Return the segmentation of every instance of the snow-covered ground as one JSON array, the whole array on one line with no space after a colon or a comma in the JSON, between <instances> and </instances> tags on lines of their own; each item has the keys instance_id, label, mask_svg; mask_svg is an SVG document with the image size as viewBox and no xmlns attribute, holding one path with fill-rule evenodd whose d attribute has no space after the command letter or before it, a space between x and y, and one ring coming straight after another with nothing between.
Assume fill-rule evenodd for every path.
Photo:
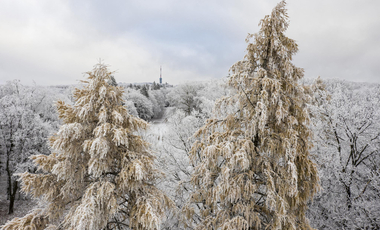
<instances>
[{"instance_id":1,"label":"snow-covered ground","mask_svg":"<svg viewBox=\"0 0 380 230\"><path fill-rule=\"evenodd\" d=\"M164 108L164 110L163 114L160 118L156 119L153 119L149 124L149 129L147 132L148 137L147 141L148 141L153 144L157 143L160 145L162 145L163 138L168 130L168 128L166 122L168 118L169 117L174 113L175 109L174 107L166 107L168 108Z\"/></svg>"},{"instance_id":2,"label":"snow-covered ground","mask_svg":"<svg viewBox=\"0 0 380 230\"><path fill-rule=\"evenodd\" d=\"M7 221L12 219L15 217L21 217L25 215L32 209L36 206L36 202L30 199L31 198L26 199L21 195L22 196L17 195L14 206L14 213L10 215L8 215L9 202L7 199L6 193L7 183L6 175L4 174L0 176L0 226L5 224L6 222Z\"/></svg>"}]
</instances>

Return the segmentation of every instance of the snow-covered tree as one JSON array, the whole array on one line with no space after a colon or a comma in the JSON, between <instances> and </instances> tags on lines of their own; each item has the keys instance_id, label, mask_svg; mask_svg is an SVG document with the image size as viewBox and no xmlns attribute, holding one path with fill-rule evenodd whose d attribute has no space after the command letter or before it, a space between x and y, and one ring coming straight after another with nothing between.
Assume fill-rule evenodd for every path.
<instances>
[{"instance_id":1,"label":"snow-covered tree","mask_svg":"<svg viewBox=\"0 0 380 230\"><path fill-rule=\"evenodd\" d=\"M113 86L118 86L118 85L114 76L112 75L111 74L110 79L108 83Z\"/></svg>"},{"instance_id":2,"label":"snow-covered tree","mask_svg":"<svg viewBox=\"0 0 380 230\"><path fill-rule=\"evenodd\" d=\"M147 85L143 85L141 89L140 88L140 93L146 97L149 98L148 90L149 86Z\"/></svg>"},{"instance_id":3,"label":"snow-covered tree","mask_svg":"<svg viewBox=\"0 0 380 230\"><path fill-rule=\"evenodd\" d=\"M228 91L232 90L226 85L226 79L218 79L220 80L215 80L209 81L204 83L203 87L198 91L197 96L197 102L199 102L199 104L195 106L199 109L200 113L207 118L209 118L212 116L212 112L215 104L215 101L225 96L227 96L231 93Z\"/></svg>"},{"instance_id":4,"label":"snow-covered tree","mask_svg":"<svg viewBox=\"0 0 380 230\"><path fill-rule=\"evenodd\" d=\"M380 86L345 82L333 80L325 82L328 95L318 93L320 103L313 107L320 116L313 117L315 140L313 152L320 168L322 191L315 199L310 209L309 214L312 225L319 229L380 229L380 223L380 176L380 110Z\"/></svg>"},{"instance_id":5,"label":"snow-covered tree","mask_svg":"<svg viewBox=\"0 0 380 230\"><path fill-rule=\"evenodd\" d=\"M138 117L138 113L134 103L133 101L125 100L124 105L127 109L129 114L133 116Z\"/></svg>"},{"instance_id":6,"label":"snow-covered tree","mask_svg":"<svg viewBox=\"0 0 380 230\"><path fill-rule=\"evenodd\" d=\"M160 90L161 86L162 85L158 84L154 81L152 85L152 90Z\"/></svg>"},{"instance_id":7,"label":"snow-covered tree","mask_svg":"<svg viewBox=\"0 0 380 230\"><path fill-rule=\"evenodd\" d=\"M64 123L60 128L59 132L50 138L50 143L54 153L47 155L38 155L33 157L40 173L31 173L27 172L20 174L23 191L45 200L46 205L43 210L36 211L22 218L16 218L8 222L2 229L44 229L49 221L48 229L159 229L161 219L167 207L171 206L172 202L155 185L156 180L162 173L154 167L155 158L150 151L148 145L136 132L147 127L147 123L140 119L131 116L123 105L122 88L109 85L111 73L104 64L97 64L92 71L87 73L88 77L83 88L75 91L75 103L72 107L61 101L57 102L59 116Z\"/></svg>"},{"instance_id":8,"label":"snow-covered tree","mask_svg":"<svg viewBox=\"0 0 380 230\"><path fill-rule=\"evenodd\" d=\"M19 184L14 175L14 173L34 170L34 166L29 159L30 156L36 154L48 154L49 150L47 146L46 139L53 124L54 114L49 114L49 108L44 108L45 102L44 100L46 96L43 91L37 90L37 87L27 87L22 85L16 80L0 87L0 157L3 161L0 165L1 172L5 171L7 175L7 193L9 200L9 205L8 214L13 213L15 197L19 189ZM45 113L44 117L38 115Z\"/></svg>"},{"instance_id":9,"label":"snow-covered tree","mask_svg":"<svg viewBox=\"0 0 380 230\"><path fill-rule=\"evenodd\" d=\"M163 110L165 106L165 96L161 90L149 90L148 92L149 96L149 100L152 102L153 108L154 118L160 118L163 114Z\"/></svg>"},{"instance_id":10,"label":"snow-covered tree","mask_svg":"<svg viewBox=\"0 0 380 230\"><path fill-rule=\"evenodd\" d=\"M133 102L136 109L139 117L144 120L147 121L151 120L152 119L154 115L153 108L153 104L148 98L144 96L137 90L132 89L128 89L128 91L125 96L128 101L132 101Z\"/></svg>"},{"instance_id":11,"label":"snow-covered tree","mask_svg":"<svg viewBox=\"0 0 380 230\"><path fill-rule=\"evenodd\" d=\"M179 85L172 89L170 93L168 95L167 94L170 105L183 110L188 116L194 109L198 110L199 108L198 107L200 103L198 98L197 97L198 92L203 88L204 88L203 84L198 82L194 82L192 83L187 83Z\"/></svg>"},{"instance_id":12,"label":"snow-covered tree","mask_svg":"<svg viewBox=\"0 0 380 230\"><path fill-rule=\"evenodd\" d=\"M288 25L288 17L285 7L285 1L281 1L261 22L261 29L257 34L248 36L247 41L254 37L253 42L248 44L247 53L244 59L231 66L232 75L227 83L237 91L234 96L222 98L215 106L220 115L208 121L196 134L201 139L192 146L191 157L196 166L191 179L196 190L192 195L184 211L190 222L192 218L201 218L195 229L311 229L305 214L308 202L319 188L319 181L317 167L310 159L311 138L312 134L309 128L310 119L306 103L310 100L298 80L303 77L303 70L291 64L292 57L298 50L296 42L284 35ZM227 105L238 105L237 111L226 116L222 116ZM201 212L195 211L197 206Z\"/></svg>"}]
</instances>

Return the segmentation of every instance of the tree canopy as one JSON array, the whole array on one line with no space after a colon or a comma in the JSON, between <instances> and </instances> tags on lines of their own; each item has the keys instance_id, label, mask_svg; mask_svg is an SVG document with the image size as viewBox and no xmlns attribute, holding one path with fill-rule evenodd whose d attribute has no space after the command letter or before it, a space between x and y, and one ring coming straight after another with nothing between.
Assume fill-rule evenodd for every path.
<instances>
[{"instance_id":1,"label":"tree canopy","mask_svg":"<svg viewBox=\"0 0 380 230\"><path fill-rule=\"evenodd\" d=\"M309 128L310 120L307 105L309 98L304 89L297 81L303 77L303 69L296 67L291 61L293 56L298 50L296 42L284 34L289 25L285 1L281 1L273 10L271 14L266 16L260 22L261 28L259 32L247 37L247 53L243 59L232 66L228 84L235 89L236 94L223 98L215 106L217 114L211 119L195 134L202 139L192 146L191 157L196 166L191 180L196 188L184 210L189 220L199 220L195 229L311 229L305 214L308 202L319 188L319 179L316 165L310 159L311 138L312 134ZM234 105L238 105L233 113L224 109Z\"/></svg>"},{"instance_id":2,"label":"tree canopy","mask_svg":"<svg viewBox=\"0 0 380 230\"><path fill-rule=\"evenodd\" d=\"M163 174L154 166L154 155L150 152L148 144L136 133L140 130L146 129L147 123L141 119L131 116L123 105L122 89L109 84L112 74L104 64L97 64L91 72L87 72L88 77L83 88L74 90L75 103L72 107L61 101L57 102L59 116L63 123L58 132L50 138L50 143L53 153L49 155L36 155L32 157L39 170L39 174L27 172L20 174L23 191L43 199L47 204L44 209L36 211L22 218L16 218L8 222L2 229L24 229L28 227L32 229L83 229L158 229L166 207L172 206L172 201L155 187L155 180Z\"/></svg>"}]
</instances>

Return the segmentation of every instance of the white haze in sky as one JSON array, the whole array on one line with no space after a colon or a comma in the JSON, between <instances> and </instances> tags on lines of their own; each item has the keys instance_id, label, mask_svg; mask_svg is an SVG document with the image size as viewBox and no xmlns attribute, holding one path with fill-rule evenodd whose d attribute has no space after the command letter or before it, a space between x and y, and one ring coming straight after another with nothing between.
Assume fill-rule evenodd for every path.
<instances>
[{"instance_id":1,"label":"white haze in sky","mask_svg":"<svg viewBox=\"0 0 380 230\"><path fill-rule=\"evenodd\" d=\"M0 85L12 79L20 79L22 83L43 85L76 84L82 77L84 72L89 70L101 59L115 71L115 79L120 82L158 82L160 65L163 65L163 80L172 84L188 81L205 80L228 76L229 67L244 56L246 47L245 39L248 33L255 33L259 30L258 23L280 1L268 0L207 0L194 0L190 1L168 0L155 1L151 0L138 1L62 0L1 0L0 15ZM338 78L354 81L380 82L380 18L378 14L380 7L380 0L321 0L317 1L287 0L287 6L291 24L286 35L298 42L299 50L293 61L296 65L304 68L306 77Z\"/></svg>"}]
</instances>

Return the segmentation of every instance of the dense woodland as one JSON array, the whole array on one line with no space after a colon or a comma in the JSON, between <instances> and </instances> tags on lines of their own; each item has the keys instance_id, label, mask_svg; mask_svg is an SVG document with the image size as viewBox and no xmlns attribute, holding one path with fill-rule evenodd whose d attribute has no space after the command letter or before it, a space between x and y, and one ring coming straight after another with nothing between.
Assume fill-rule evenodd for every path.
<instances>
[{"instance_id":1,"label":"dense woodland","mask_svg":"<svg viewBox=\"0 0 380 230\"><path fill-rule=\"evenodd\" d=\"M0 176L2 183L0 198L7 203L8 215L21 208L14 204L16 199L37 200L39 205L27 215L7 222L2 229L88 229L322 229L380 229L380 84L304 78L302 69L294 66L290 60L297 51L297 46L293 40L283 36L288 24L284 0L261 23L261 32L248 37L247 56L232 66L229 76L210 82L189 82L174 86L153 83L136 85L117 82L118 76L102 64L97 64L80 85L43 87L35 85L27 86L16 80L0 86Z\"/></svg>"}]
</instances>

